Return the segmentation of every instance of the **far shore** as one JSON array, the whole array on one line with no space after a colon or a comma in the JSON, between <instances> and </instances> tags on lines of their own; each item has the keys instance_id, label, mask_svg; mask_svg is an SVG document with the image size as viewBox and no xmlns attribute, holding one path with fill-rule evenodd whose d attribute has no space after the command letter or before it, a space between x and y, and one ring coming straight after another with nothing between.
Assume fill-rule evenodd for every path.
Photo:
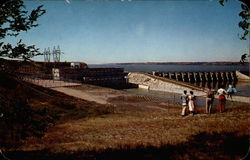
<instances>
[{"instance_id":1,"label":"far shore","mask_svg":"<svg viewBox=\"0 0 250 160\"><path fill-rule=\"evenodd\" d=\"M246 66L249 65L249 62L242 63L238 61L239 62L223 61L219 61L217 62L133 62L129 63L131 62L125 63L111 63L114 64L123 65L140 64L145 64L162 65L242 65Z\"/></svg>"}]
</instances>

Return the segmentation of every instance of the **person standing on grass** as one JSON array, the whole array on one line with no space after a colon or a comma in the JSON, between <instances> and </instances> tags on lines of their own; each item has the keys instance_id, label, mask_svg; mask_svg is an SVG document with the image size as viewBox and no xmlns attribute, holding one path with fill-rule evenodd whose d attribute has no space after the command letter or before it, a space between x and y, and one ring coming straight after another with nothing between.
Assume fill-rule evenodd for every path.
<instances>
[{"instance_id":1,"label":"person standing on grass","mask_svg":"<svg viewBox=\"0 0 250 160\"><path fill-rule=\"evenodd\" d=\"M229 85L229 88L227 90L227 98L229 98L230 97L232 101L232 95L237 92L236 88L233 87L233 85Z\"/></svg>"},{"instance_id":2,"label":"person standing on grass","mask_svg":"<svg viewBox=\"0 0 250 160\"><path fill-rule=\"evenodd\" d=\"M219 95L218 98L220 107L220 111L221 113L225 111L226 99L225 95L227 94L226 90L222 88L220 88L219 90L218 88L217 94Z\"/></svg>"},{"instance_id":3,"label":"person standing on grass","mask_svg":"<svg viewBox=\"0 0 250 160\"><path fill-rule=\"evenodd\" d=\"M186 114L185 115L186 111L186 108L188 104L188 97L187 92L188 91L184 90L182 96L181 94L182 106L182 111L181 116L185 116Z\"/></svg>"},{"instance_id":4,"label":"person standing on grass","mask_svg":"<svg viewBox=\"0 0 250 160\"><path fill-rule=\"evenodd\" d=\"M209 114L211 113L211 109L213 104L214 98L214 93L211 89L211 87L208 87L208 89L206 93L206 113Z\"/></svg>"},{"instance_id":5,"label":"person standing on grass","mask_svg":"<svg viewBox=\"0 0 250 160\"><path fill-rule=\"evenodd\" d=\"M193 91L190 91L190 95L188 97L188 102L189 110L192 115L194 115L195 111L195 99L196 99L194 95Z\"/></svg>"}]
</instances>

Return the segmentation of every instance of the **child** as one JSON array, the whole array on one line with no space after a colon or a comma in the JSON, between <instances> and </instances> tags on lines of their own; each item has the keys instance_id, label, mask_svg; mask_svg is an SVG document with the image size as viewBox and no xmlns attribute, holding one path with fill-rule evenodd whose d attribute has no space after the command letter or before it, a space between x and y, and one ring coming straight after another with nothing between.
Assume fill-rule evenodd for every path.
<instances>
[{"instance_id":1,"label":"child","mask_svg":"<svg viewBox=\"0 0 250 160\"><path fill-rule=\"evenodd\" d=\"M231 97L230 98L232 99L232 95L237 92L236 88L235 88L231 85L229 85L229 88L227 90L227 98Z\"/></svg>"}]
</instances>

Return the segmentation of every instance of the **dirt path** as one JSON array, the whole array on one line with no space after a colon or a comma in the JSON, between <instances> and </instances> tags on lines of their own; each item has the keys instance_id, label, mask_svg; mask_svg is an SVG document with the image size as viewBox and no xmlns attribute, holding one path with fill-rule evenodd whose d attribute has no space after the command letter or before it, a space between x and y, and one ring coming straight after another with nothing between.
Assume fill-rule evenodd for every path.
<instances>
[{"instance_id":1,"label":"dirt path","mask_svg":"<svg viewBox=\"0 0 250 160\"><path fill-rule=\"evenodd\" d=\"M114 106L115 106L117 111L126 111L130 112L139 111L164 111L170 105L174 105L170 102L164 102L163 100L151 97L143 96L130 93L129 93L125 91L101 87L89 85L80 85L82 86L72 87L60 87L54 88L52 89L66 94L72 96L83 99L89 101L93 101L97 103L104 104L110 104Z\"/></svg>"}]
</instances>

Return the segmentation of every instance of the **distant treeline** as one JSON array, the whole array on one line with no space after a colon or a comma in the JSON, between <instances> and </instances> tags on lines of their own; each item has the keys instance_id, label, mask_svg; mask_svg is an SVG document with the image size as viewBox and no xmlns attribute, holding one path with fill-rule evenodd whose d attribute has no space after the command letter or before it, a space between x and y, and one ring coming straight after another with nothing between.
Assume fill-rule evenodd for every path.
<instances>
[{"instance_id":1,"label":"distant treeline","mask_svg":"<svg viewBox=\"0 0 250 160\"><path fill-rule=\"evenodd\" d=\"M226 62L220 61L216 62L143 62L127 63L116 63L114 64L121 65L128 65L139 64L137 65L143 64L141 65L146 64L162 65L249 65L249 63L247 62L243 64L239 62L232 62L224 61Z\"/></svg>"}]
</instances>

